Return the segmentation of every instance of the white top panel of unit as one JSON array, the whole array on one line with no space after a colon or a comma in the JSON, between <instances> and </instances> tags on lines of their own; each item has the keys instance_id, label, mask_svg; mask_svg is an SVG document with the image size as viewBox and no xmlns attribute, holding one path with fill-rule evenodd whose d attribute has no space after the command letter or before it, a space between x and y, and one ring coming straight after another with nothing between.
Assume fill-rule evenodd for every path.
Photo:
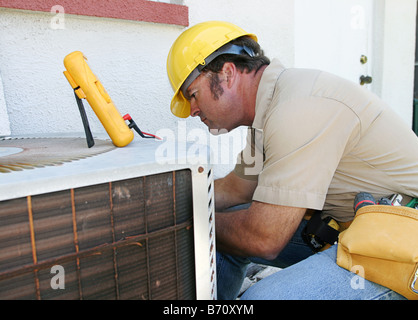
<instances>
[{"instance_id":1,"label":"white top panel of unit","mask_svg":"<svg viewBox=\"0 0 418 320\"><path fill-rule=\"evenodd\" d=\"M35 147L36 138L15 137L0 140L0 151L4 148L4 152L0 152L0 168L10 168L14 170L0 172L0 201L10 199L92 185L172 171L186 169L190 169L193 174L207 174L210 169L209 161L210 156L208 147L179 141L161 141L153 139L144 139L136 135L133 141L124 148L115 148L110 140L100 140L98 144L89 149L84 139L82 146L74 147L72 143L66 143L64 138L61 149L72 148L72 153L69 159L65 159L65 155L58 157L61 161L51 164L46 160L47 165L37 166L37 159L49 152L48 147ZM17 157L22 155L20 151L29 153L29 163L26 158L24 162ZM61 136L48 138L55 143L60 142ZM10 166L10 162L14 155L18 163ZM95 148L103 148L99 153L95 152ZM9 141L15 141L20 143L13 143ZM80 157L76 157L79 152Z\"/></svg>"}]
</instances>

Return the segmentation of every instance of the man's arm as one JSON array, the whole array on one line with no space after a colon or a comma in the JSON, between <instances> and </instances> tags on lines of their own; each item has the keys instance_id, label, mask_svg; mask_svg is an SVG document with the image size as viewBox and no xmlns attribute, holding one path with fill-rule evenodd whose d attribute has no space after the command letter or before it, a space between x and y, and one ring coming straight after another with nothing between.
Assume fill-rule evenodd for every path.
<instances>
[{"instance_id":1,"label":"man's arm","mask_svg":"<svg viewBox=\"0 0 418 320\"><path fill-rule=\"evenodd\" d=\"M225 177L217 180L216 179L214 187L215 195L215 201L216 211L222 211L230 207L246 203L250 203L252 199L253 194L257 185L257 181L246 180L239 177L233 171Z\"/></svg>"},{"instance_id":2,"label":"man's arm","mask_svg":"<svg viewBox=\"0 0 418 320\"><path fill-rule=\"evenodd\" d=\"M268 259L274 259L280 252L288 242L293 235L300 223L306 211L304 208L299 208L280 206L254 201L248 209L228 212L220 212L230 207L245 203L250 203L254 192L257 185L257 181L246 180L239 177L233 172L223 178L215 181L215 204L217 213L215 218L216 226L217 249L222 252L237 255L251 257L260 257Z\"/></svg>"},{"instance_id":3,"label":"man's arm","mask_svg":"<svg viewBox=\"0 0 418 320\"><path fill-rule=\"evenodd\" d=\"M258 202L254 201L248 209L222 213L217 213L215 218L216 226L217 249L222 252L234 255L253 257L260 257L270 260L274 259L287 244L293 235L305 214L307 209L281 206Z\"/></svg>"}]
</instances>

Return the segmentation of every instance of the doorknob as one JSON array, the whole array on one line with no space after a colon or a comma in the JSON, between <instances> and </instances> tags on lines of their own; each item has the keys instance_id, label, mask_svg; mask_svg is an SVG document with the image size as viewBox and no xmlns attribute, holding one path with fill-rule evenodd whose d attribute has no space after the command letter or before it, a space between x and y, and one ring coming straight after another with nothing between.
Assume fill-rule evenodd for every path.
<instances>
[{"instance_id":1,"label":"doorknob","mask_svg":"<svg viewBox=\"0 0 418 320\"><path fill-rule=\"evenodd\" d=\"M361 65L362 64L366 64L368 60L367 56L363 55L361 55L360 60Z\"/></svg>"},{"instance_id":2,"label":"doorknob","mask_svg":"<svg viewBox=\"0 0 418 320\"><path fill-rule=\"evenodd\" d=\"M360 85L368 84L372 83L372 79L373 80L371 76L366 76L362 75L361 77L360 75Z\"/></svg>"}]
</instances>

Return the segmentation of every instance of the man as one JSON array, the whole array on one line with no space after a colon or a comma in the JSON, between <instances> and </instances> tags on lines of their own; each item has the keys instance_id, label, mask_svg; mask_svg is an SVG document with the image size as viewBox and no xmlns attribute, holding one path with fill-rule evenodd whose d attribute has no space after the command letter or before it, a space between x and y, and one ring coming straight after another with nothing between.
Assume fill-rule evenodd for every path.
<instances>
[{"instance_id":1,"label":"man","mask_svg":"<svg viewBox=\"0 0 418 320\"><path fill-rule=\"evenodd\" d=\"M248 264L253 261L286 268L252 286L241 299L403 299L401 295L367 280L359 291L349 284L354 275L336 264L336 246L316 254L317 249L304 234L310 218L319 214L323 222L331 218L338 222L340 230L348 227L354 216L353 204L355 195L361 192L368 192L378 199L393 194L402 194L405 202L418 195L418 140L414 133L378 98L358 85L319 70L285 69L278 60L270 60L264 56L255 36L229 23L213 21L196 25L185 31L174 43L168 55L167 70L175 94L171 104L172 113L180 118L198 117L215 133L222 129L231 130L240 126L250 127L246 147L239 156L235 170L225 177L215 182L218 294L218 299L235 299L240 289ZM226 209L246 203L251 205L230 211Z\"/></svg>"}]
</instances>

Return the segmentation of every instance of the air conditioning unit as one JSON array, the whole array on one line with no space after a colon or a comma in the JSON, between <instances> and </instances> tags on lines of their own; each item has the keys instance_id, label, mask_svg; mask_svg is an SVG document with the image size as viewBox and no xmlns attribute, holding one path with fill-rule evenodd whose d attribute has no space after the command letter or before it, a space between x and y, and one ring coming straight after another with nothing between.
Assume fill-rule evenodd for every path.
<instances>
[{"instance_id":1,"label":"air conditioning unit","mask_svg":"<svg viewBox=\"0 0 418 320\"><path fill-rule=\"evenodd\" d=\"M200 156L187 153L190 145L176 144L176 155L165 154L160 158L162 142L140 138L123 148L116 148L109 140L97 140L94 148L87 148L85 138L71 138L61 136L42 138L9 138L0 140L0 299L134 299L157 300L216 299L216 270L213 177L210 165L199 163Z\"/></svg>"}]
</instances>

